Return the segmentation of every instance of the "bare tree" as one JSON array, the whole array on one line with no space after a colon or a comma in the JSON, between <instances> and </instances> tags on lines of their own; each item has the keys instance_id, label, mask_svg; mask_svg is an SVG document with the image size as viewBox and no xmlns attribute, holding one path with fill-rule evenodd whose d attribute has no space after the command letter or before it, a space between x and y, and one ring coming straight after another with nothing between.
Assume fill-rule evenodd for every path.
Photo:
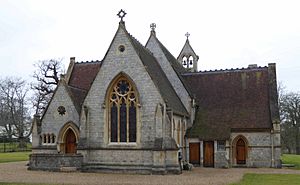
<instances>
[{"instance_id":1,"label":"bare tree","mask_svg":"<svg viewBox=\"0 0 300 185\"><path fill-rule=\"evenodd\" d=\"M39 61L36 63L34 65L36 69L34 72L33 77L35 81L32 85L32 89L34 89L34 95L32 99L32 102L35 109L35 114L42 114L42 113L46 107L51 98L56 87L59 81L60 74L63 72L63 69L61 60L51 59L49 60L45 60Z\"/></svg>"},{"instance_id":2,"label":"bare tree","mask_svg":"<svg viewBox=\"0 0 300 185\"><path fill-rule=\"evenodd\" d=\"M284 93L280 95L279 104L280 108L281 122L282 132L281 132L283 144L286 146L290 153L293 149L297 153L295 154L300 154L300 94L298 93L291 92L289 93Z\"/></svg>"},{"instance_id":3,"label":"bare tree","mask_svg":"<svg viewBox=\"0 0 300 185\"><path fill-rule=\"evenodd\" d=\"M2 132L6 133L7 136L10 140L12 137L16 137L19 140L20 144L19 146L23 148L26 143L26 139L30 136L31 132L31 120L29 115L29 111L27 101L27 95L28 89L25 81L20 78L9 77L0 80L0 115L1 113L0 121L0 125L2 128Z\"/></svg>"}]
</instances>

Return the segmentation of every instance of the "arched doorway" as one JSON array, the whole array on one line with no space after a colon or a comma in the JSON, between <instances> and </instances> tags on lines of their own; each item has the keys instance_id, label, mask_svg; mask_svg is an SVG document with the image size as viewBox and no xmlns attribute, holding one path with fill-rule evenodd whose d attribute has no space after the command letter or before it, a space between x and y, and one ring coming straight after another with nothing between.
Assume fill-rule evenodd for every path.
<instances>
[{"instance_id":1,"label":"arched doorway","mask_svg":"<svg viewBox=\"0 0 300 185\"><path fill-rule=\"evenodd\" d=\"M246 145L243 139L241 138L239 138L236 144L236 160L237 164L246 164L246 156L247 152L246 149Z\"/></svg>"},{"instance_id":2,"label":"arched doorway","mask_svg":"<svg viewBox=\"0 0 300 185\"><path fill-rule=\"evenodd\" d=\"M76 154L77 150L77 144L79 140L79 133L80 135L79 129L76 124L70 121L71 122L68 122L61 128L57 138L57 147L58 153L61 153L66 154L64 153L72 154Z\"/></svg>"},{"instance_id":3,"label":"arched doorway","mask_svg":"<svg viewBox=\"0 0 300 185\"><path fill-rule=\"evenodd\" d=\"M75 154L76 152L76 138L75 134L72 129L69 128L65 134L65 153L68 154Z\"/></svg>"}]
</instances>

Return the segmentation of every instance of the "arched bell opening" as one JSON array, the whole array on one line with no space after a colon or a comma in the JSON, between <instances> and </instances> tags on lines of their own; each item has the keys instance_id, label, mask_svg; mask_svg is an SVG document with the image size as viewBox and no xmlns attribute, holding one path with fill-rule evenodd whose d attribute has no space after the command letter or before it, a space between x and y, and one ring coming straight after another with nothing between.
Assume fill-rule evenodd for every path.
<instances>
[{"instance_id":1,"label":"arched bell opening","mask_svg":"<svg viewBox=\"0 0 300 185\"><path fill-rule=\"evenodd\" d=\"M188 59L185 55L182 59L182 65L184 68L188 68Z\"/></svg>"}]
</instances>

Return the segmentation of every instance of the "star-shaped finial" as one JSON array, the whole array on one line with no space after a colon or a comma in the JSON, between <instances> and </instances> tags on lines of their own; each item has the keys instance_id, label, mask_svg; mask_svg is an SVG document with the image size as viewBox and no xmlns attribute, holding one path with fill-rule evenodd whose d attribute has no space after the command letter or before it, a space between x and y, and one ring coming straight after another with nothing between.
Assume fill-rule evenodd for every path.
<instances>
[{"instance_id":1,"label":"star-shaped finial","mask_svg":"<svg viewBox=\"0 0 300 185\"><path fill-rule=\"evenodd\" d=\"M155 31L156 25L155 23L151 23L150 25L151 31Z\"/></svg>"},{"instance_id":2,"label":"star-shaped finial","mask_svg":"<svg viewBox=\"0 0 300 185\"><path fill-rule=\"evenodd\" d=\"M117 16L120 18L121 18L121 22L123 22L123 19L127 13L122 9L118 12Z\"/></svg>"},{"instance_id":3,"label":"star-shaped finial","mask_svg":"<svg viewBox=\"0 0 300 185\"><path fill-rule=\"evenodd\" d=\"M190 35L191 34L187 32L185 35L187 38L188 40L188 38Z\"/></svg>"}]
</instances>

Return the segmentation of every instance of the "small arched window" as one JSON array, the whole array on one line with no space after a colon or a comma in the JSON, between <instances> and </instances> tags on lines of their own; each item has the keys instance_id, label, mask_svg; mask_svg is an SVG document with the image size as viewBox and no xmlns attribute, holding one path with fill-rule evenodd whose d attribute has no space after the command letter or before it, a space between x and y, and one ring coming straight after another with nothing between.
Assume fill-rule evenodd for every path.
<instances>
[{"instance_id":1,"label":"small arched window","mask_svg":"<svg viewBox=\"0 0 300 185\"><path fill-rule=\"evenodd\" d=\"M110 142L126 143L127 142L136 142L136 138L137 110L137 103L138 105L137 97L137 93L132 85L129 80L123 76L118 78L112 86L111 90L109 94L109 118L110 138Z\"/></svg>"},{"instance_id":2,"label":"small arched window","mask_svg":"<svg viewBox=\"0 0 300 185\"><path fill-rule=\"evenodd\" d=\"M190 56L189 59L188 64L189 68L193 68L193 65L194 61L193 56Z\"/></svg>"},{"instance_id":3,"label":"small arched window","mask_svg":"<svg viewBox=\"0 0 300 185\"><path fill-rule=\"evenodd\" d=\"M188 60L186 56L185 55L182 59L182 63L183 67L187 68L188 66Z\"/></svg>"}]
</instances>

